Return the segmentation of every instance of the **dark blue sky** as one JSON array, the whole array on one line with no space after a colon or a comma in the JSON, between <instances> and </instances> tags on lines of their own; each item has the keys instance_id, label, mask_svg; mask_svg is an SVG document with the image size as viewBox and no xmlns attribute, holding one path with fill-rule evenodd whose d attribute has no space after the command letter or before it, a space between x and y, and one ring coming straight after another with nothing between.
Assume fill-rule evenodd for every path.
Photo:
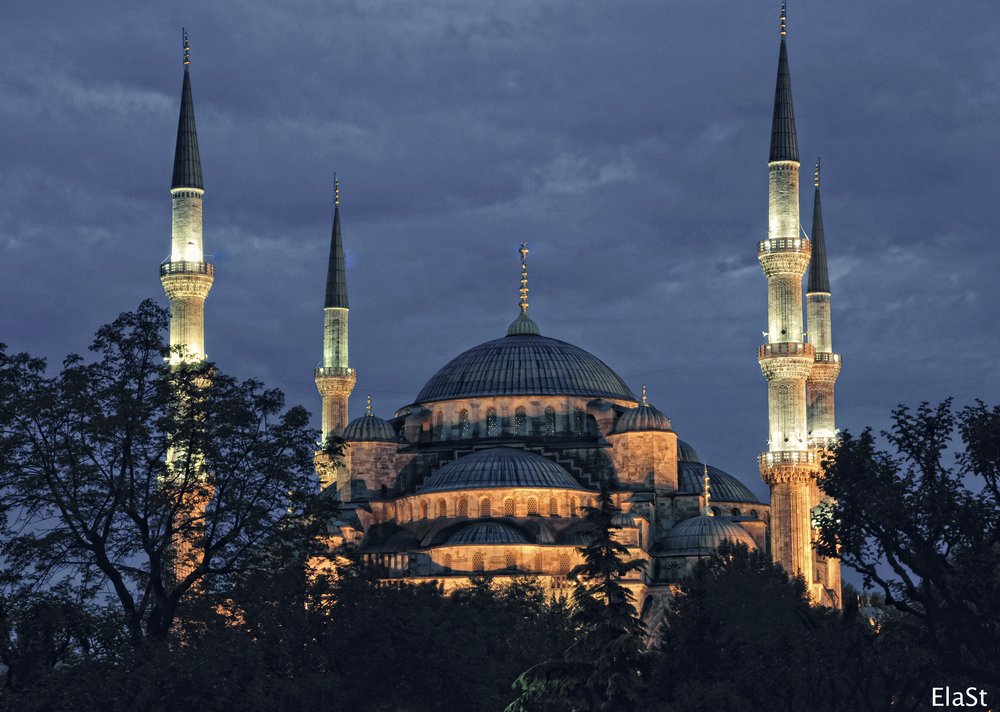
<instances>
[{"instance_id":1,"label":"dark blue sky","mask_svg":"<svg viewBox=\"0 0 1000 712\"><path fill-rule=\"evenodd\" d=\"M579 345L606 361L637 393L645 382L651 399L705 460L744 479L763 498L755 456L766 447L766 386L755 357L766 322L766 285L754 247L766 235L768 145L779 40L777 2L707 3L525 1L212 3L109 2L12 5L4 11L5 62L1 68L0 341L59 363L66 353L85 350L95 329L150 296L167 305L157 274L170 246L170 178L182 77L181 26L191 37L192 81L204 179L205 250L216 253L217 279L206 304L207 353L225 372L262 379L319 415L312 373L322 355L322 310L335 170L339 177L351 307L351 362L360 372L350 411L357 416L370 392L377 415L392 416L451 356L503 333L517 312L520 241L529 242L530 312L544 334ZM1000 6L995 1L878 3L790 3L788 45L802 168L802 224L811 229L811 164L822 155L825 230L833 294L833 342L845 363L837 388L837 421L841 428L884 427L893 406L945 399L1000 401L998 194L1000 154Z\"/></svg>"}]
</instances>

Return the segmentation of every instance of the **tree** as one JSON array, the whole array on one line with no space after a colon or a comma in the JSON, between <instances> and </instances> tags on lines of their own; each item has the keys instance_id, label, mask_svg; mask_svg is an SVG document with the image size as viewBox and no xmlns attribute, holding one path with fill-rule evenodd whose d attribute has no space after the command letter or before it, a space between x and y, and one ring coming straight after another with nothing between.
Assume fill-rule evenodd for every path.
<instances>
[{"instance_id":1,"label":"tree","mask_svg":"<svg viewBox=\"0 0 1000 712\"><path fill-rule=\"evenodd\" d=\"M166 640L182 602L195 591L208 592L239 572L267 564L260 551L315 502L316 482L312 461L316 432L308 428L308 414L300 406L284 410L283 395L254 380L239 382L206 363L168 365L171 352L162 339L168 314L147 299L135 313L125 313L99 331L91 348L98 358L90 363L75 354L66 359L61 374L47 378L44 361L23 354L10 356L0 347L0 494L15 527L3 547L6 587L39 590L60 581L84 598L103 594L118 605L129 643L140 648L146 640Z\"/></svg>"},{"instance_id":2,"label":"tree","mask_svg":"<svg viewBox=\"0 0 1000 712\"><path fill-rule=\"evenodd\" d=\"M530 712L536 710L633 710L640 699L651 659L644 642L644 630L636 610L634 595L621 581L631 573L645 570L646 562L641 559L629 560L629 549L616 540L612 532L622 528L614 523L614 516L622 511L615 505L606 482L603 482L596 507L586 507L585 521L589 526L591 539L588 545L579 549L585 560L570 572L569 577L577 582L572 597L572 619L578 630L577 639L566 650L561 658L536 665L521 675L513 686L521 691L520 697L507 708L508 712Z\"/></svg>"},{"instance_id":3,"label":"tree","mask_svg":"<svg viewBox=\"0 0 1000 712\"><path fill-rule=\"evenodd\" d=\"M878 450L870 427L857 438L845 432L825 466L820 485L833 502L820 515L820 553L838 558L865 576L865 584L876 583L882 588L887 603L922 622L948 673L965 675L981 684L1000 686L1000 615L996 603L1000 598L1000 408L989 409L981 402L953 414L950 399L933 409L925 402L914 412L903 406L893 412L893 426L881 434L895 450L895 454ZM956 429L965 448L955 453L955 467L948 467L943 460Z\"/></svg>"}]
</instances>

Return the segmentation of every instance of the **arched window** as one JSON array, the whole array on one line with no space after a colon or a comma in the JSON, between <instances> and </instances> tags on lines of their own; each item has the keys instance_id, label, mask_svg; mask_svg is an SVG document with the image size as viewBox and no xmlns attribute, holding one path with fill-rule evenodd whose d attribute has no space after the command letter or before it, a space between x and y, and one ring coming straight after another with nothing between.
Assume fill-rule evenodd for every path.
<instances>
[{"instance_id":1,"label":"arched window","mask_svg":"<svg viewBox=\"0 0 1000 712\"><path fill-rule=\"evenodd\" d=\"M444 567L447 572L451 572L452 568L453 559L451 554L446 554L444 561Z\"/></svg>"},{"instance_id":2,"label":"arched window","mask_svg":"<svg viewBox=\"0 0 1000 712\"><path fill-rule=\"evenodd\" d=\"M520 436L527 435L527 422L526 409L522 406L518 406L515 410L515 434Z\"/></svg>"},{"instance_id":3,"label":"arched window","mask_svg":"<svg viewBox=\"0 0 1000 712\"><path fill-rule=\"evenodd\" d=\"M714 516L722 516L722 514L720 508L716 507L711 507L711 510Z\"/></svg>"},{"instance_id":4,"label":"arched window","mask_svg":"<svg viewBox=\"0 0 1000 712\"><path fill-rule=\"evenodd\" d=\"M480 517L487 517L491 516L491 500L488 498L484 498L480 503L479 513Z\"/></svg>"},{"instance_id":5,"label":"arched window","mask_svg":"<svg viewBox=\"0 0 1000 712\"><path fill-rule=\"evenodd\" d=\"M421 519L428 519L428 505L427 501L421 501L420 506Z\"/></svg>"},{"instance_id":6,"label":"arched window","mask_svg":"<svg viewBox=\"0 0 1000 712\"><path fill-rule=\"evenodd\" d=\"M447 515L447 509L446 500L440 499L437 504L437 518L445 518Z\"/></svg>"},{"instance_id":7,"label":"arched window","mask_svg":"<svg viewBox=\"0 0 1000 712\"><path fill-rule=\"evenodd\" d=\"M515 506L513 498L506 498L503 504L505 517L511 517L515 516Z\"/></svg>"},{"instance_id":8,"label":"arched window","mask_svg":"<svg viewBox=\"0 0 1000 712\"><path fill-rule=\"evenodd\" d=\"M559 512L557 499L553 497L554 498L550 498L549 505L549 515L554 517L558 515Z\"/></svg>"},{"instance_id":9,"label":"arched window","mask_svg":"<svg viewBox=\"0 0 1000 712\"><path fill-rule=\"evenodd\" d=\"M509 551L505 553L505 565L507 569L516 569L516 557L514 551Z\"/></svg>"},{"instance_id":10,"label":"arched window","mask_svg":"<svg viewBox=\"0 0 1000 712\"><path fill-rule=\"evenodd\" d=\"M752 509L751 511L750 509L750 516L754 519L758 519L759 517L757 510Z\"/></svg>"},{"instance_id":11,"label":"arched window","mask_svg":"<svg viewBox=\"0 0 1000 712\"><path fill-rule=\"evenodd\" d=\"M491 407L487 409L486 420L486 424L487 436L491 437L495 437L499 435L499 427L497 414L495 408Z\"/></svg>"},{"instance_id":12,"label":"arched window","mask_svg":"<svg viewBox=\"0 0 1000 712\"><path fill-rule=\"evenodd\" d=\"M471 424L469 420L469 413L467 409L462 409L460 412L460 437L467 438L471 436Z\"/></svg>"},{"instance_id":13,"label":"arched window","mask_svg":"<svg viewBox=\"0 0 1000 712\"><path fill-rule=\"evenodd\" d=\"M545 408L544 415L544 431L545 435L555 435L555 410L551 406Z\"/></svg>"},{"instance_id":14,"label":"arched window","mask_svg":"<svg viewBox=\"0 0 1000 712\"><path fill-rule=\"evenodd\" d=\"M577 500L575 497L570 500L569 511L569 517L577 517L577 507L578 505Z\"/></svg>"},{"instance_id":15,"label":"arched window","mask_svg":"<svg viewBox=\"0 0 1000 712\"><path fill-rule=\"evenodd\" d=\"M458 500L458 516L463 516L467 517L469 509L468 502L468 498L463 497Z\"/></svg>"},{"instance_id":16,"label":"arched window","mask_svg":"<svg viewBox=\"0 0 1000 712\"><path fill-rule=\"evenodd\" d=\"M414 517L414 512L412 503L407 504L407 519L408 521L412 521Z\"/></svg>"},{"instance_id":17,"label":"arched window","mask_svg":"<svg viewBox=\"0 0 1000 712\"><path fill-rule=\"evenodd\" d=\"M570 570L570 564L569 555L564 553L565 554L560 555L559 562L559 573L564 574L568 574Z\"/></svg>"},{"instance_id":18,"label":"arched window","mask_svg":"<svg viewBox=\"0 0 1000 712\"><path fill-rule=\"evenodd\" d=\"M444 419L442 411L438 411L436 414L435 439L443 439L444 427Z\"/></svg>"},{"instance_id":19,"label":"arched window","mask_svg":"<svg viewBox=\"0 0 1000 712\"><path fill-rule=\"evenodd\" d=\"M585 415L583 410L579 407L574 410L574 433L577 435L584 435Z\"/></svg>"},{"instance_id":20,"label":"arched window","mask_svg":"<svg viewBox=\"0 0 1000 712\"><path fill-rule=\"evenodd\" d=\"M475 552L473 555L473 571L479 572L484 571L485 567L485 560L483 552Z\"/></svg>"},{"instance_id":21,"label":"arched window","mask_svg":"<svg viewBox=\"0 0 1000 712\"><path fill-rule=\"evenodd\" d=\"M535 555L534 560L534 572L542 572L543 559L541 551L537 551Z\"/></svg>"},{"instance_id":22,"label":"arched window","mask_svg":"<svg viewBox=\"0 0 1000 712\"><path fill-rule=\"evenodd\" d=\"M731 511L731 515L735 517L741 516L741 513L739 508L733 508Z\"/></svg>"},{"instance_id":23,"label":"arched window","mask_svg":"<svg viewBox=\"0 0 1000 712\"><path fill-rule=\"evenodd\" d=\"M527 504L527 514L530 516L538 514L538 503L536 497L529 497Z\"/></svg>"}]
</instances>

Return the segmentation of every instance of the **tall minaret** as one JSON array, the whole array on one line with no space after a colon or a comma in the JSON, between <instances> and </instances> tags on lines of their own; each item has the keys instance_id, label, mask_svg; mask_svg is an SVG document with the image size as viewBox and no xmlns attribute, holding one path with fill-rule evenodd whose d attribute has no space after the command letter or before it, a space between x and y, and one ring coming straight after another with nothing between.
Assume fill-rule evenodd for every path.
<instances>
[{"instance_id":1,"label":"tall minaret","mask_svg":"<svg viewBox=\"0 0 1000 712\"><path fill-rule=\"evenodd\" d=\"M170 259L160 265L161 282L171 303L170 347L182 347L186 360L197 361L205 359L204 328L204 303L214 279L214 267L203 261L202 224L202 203L203 187L189 73L189 50L187 36L184 31L184 73L178 130L171 189L172 199L172 245ZM181 356L173 356L171 360L176 363Z\"/></svg>"},{"instance_id":2,"label":"tall minaret","mask_svg":"<svg viewBox=\"0 0 1000 712\"><path fill-rule=\"evenodd\" d=\"M807 383L808 403L808 428L811 444L817 447L826 447L833 443L836 433L834 406L834 386L841 368L841 357L832 350L830 299L831 295L827 268L820 196L820 164L818 159L815 170L815 189L812 234L813 249L807 279L807 313L808 337L815 350L815 361Z\"/></svg>"},{"instance_id":3,"label":"tall minaret","mask_svg":"<svg viewBox=\"0 0 1000 712\"><path fill-rule=\"evenodd\" d=\"M325 307L323 364L315 371L315 380L322 399L322 434L324 442L331 433L340 434L348 421L348 399L354 387L357 376L356 371L348 366L348 316L349 310L346 284L345 263L339 213L339 183L335 178L335 205L326 290Z\"/></svg>"},{"instance_id":4,"label":"tall minaret","mask_svg":"<svg viewBox=\"0 0 1000 712\"><path fill-rule=\"evenodd\" d=\"M799 163L785 37L785 6L783 2L781 17L781 37L769 161L770 186L768 238L758 243L758 256L768 281L768 343L758 349L758 361L768 384L769 422L768 451L759 457L760 474L771 490L771 534L772 556L792 575L801 574L815 596L810 512L817 473L815 452L809 450L807 423L806 383L814 363L814 347L803 342L802 297L802 280L810 259L810 241L800 235L798 181Z\"/></svg>"}]
</instances>

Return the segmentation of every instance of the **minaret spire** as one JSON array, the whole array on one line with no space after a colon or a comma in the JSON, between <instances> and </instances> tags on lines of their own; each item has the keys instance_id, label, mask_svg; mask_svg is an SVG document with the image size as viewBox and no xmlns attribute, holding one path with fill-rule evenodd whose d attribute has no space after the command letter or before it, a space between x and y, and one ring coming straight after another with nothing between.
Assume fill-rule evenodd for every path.
<instances>
[{"instance_id":1,"label":"minaret spire","mask_svg":"<svg viewBox=\"0 0 1000 712\"><path fill-rule=\"evenodd\" d=\"M171 303L170 344L184 351L186 360L198 361L205 358L204 326L204 302L214 280L214 266L204 262L202 226L202 204L204 191L195 123L189 68L190 60L187 33L183 30L184 68L181 102L171 188L172 200L172 233L170 258L160 266L161 282ZM171 357L176 363L181 357L178 353Z\"/></svg>"},{"instance_id":2,"label":"minaret spire","mask_svg":"<svg viewBox=\"0 0 1000 712\"><path fill-rule=\"evenodd\" d=\"M807 285L807 294L818 293L829 293L830 289L824 240L820 193L820 163L818 158L815 169L815 184L814 207L811 238L812 244L812 254L809 267ZM810 316L808 324L811 333L814 326ZM814 340L810 337L810 342L816 344Z\"/></svg>"},{"instance_id":3,"label":"minaret spire","mask_svg":"<svg viewBox=\"0 0 1000 712\"><path fill-rule=\"evenodd\" d=\"M783 2L781 16L781 39L773 115L769 161L799 161L792 100L790 77L785 39L786 31L785 24L786 18L785 5Z\"/></svg>"},{"instance_id":4,"label":"minaret spire","mask_svg":"<svg viewBox=\"0 0 1000 712\"><path fill-rule=\"evenodd\" d=\"M539 329L537 325L527 314L527 310L529 305L527 299L528 290L527 283L527 274L526 257L529 251L526 243L522 243L519 250L521 257L521 281L519 305L521 311L517 318L510 325L507 332L507 336L530 335L539 335Z\"/></svg>"},{"instance_id":5,"label":"minaret spire","mask_svg":"<svg viewBox=\"0 0 1000 712\"><path fill-rule=\"evenodd\" d=\"M339 181L334 174L334 214L329 256L324 312L324 344L322 365L315 371L315 380L322 399L322 433L324 441L330 434L339 434L348 423L348 400L356 381L357 375L355 370L349 367L348 354L348 325L349 307L346 280L346 272L339 211ZM321 477L324 486L330 483Z\"/></svg>"}]
</instances>

